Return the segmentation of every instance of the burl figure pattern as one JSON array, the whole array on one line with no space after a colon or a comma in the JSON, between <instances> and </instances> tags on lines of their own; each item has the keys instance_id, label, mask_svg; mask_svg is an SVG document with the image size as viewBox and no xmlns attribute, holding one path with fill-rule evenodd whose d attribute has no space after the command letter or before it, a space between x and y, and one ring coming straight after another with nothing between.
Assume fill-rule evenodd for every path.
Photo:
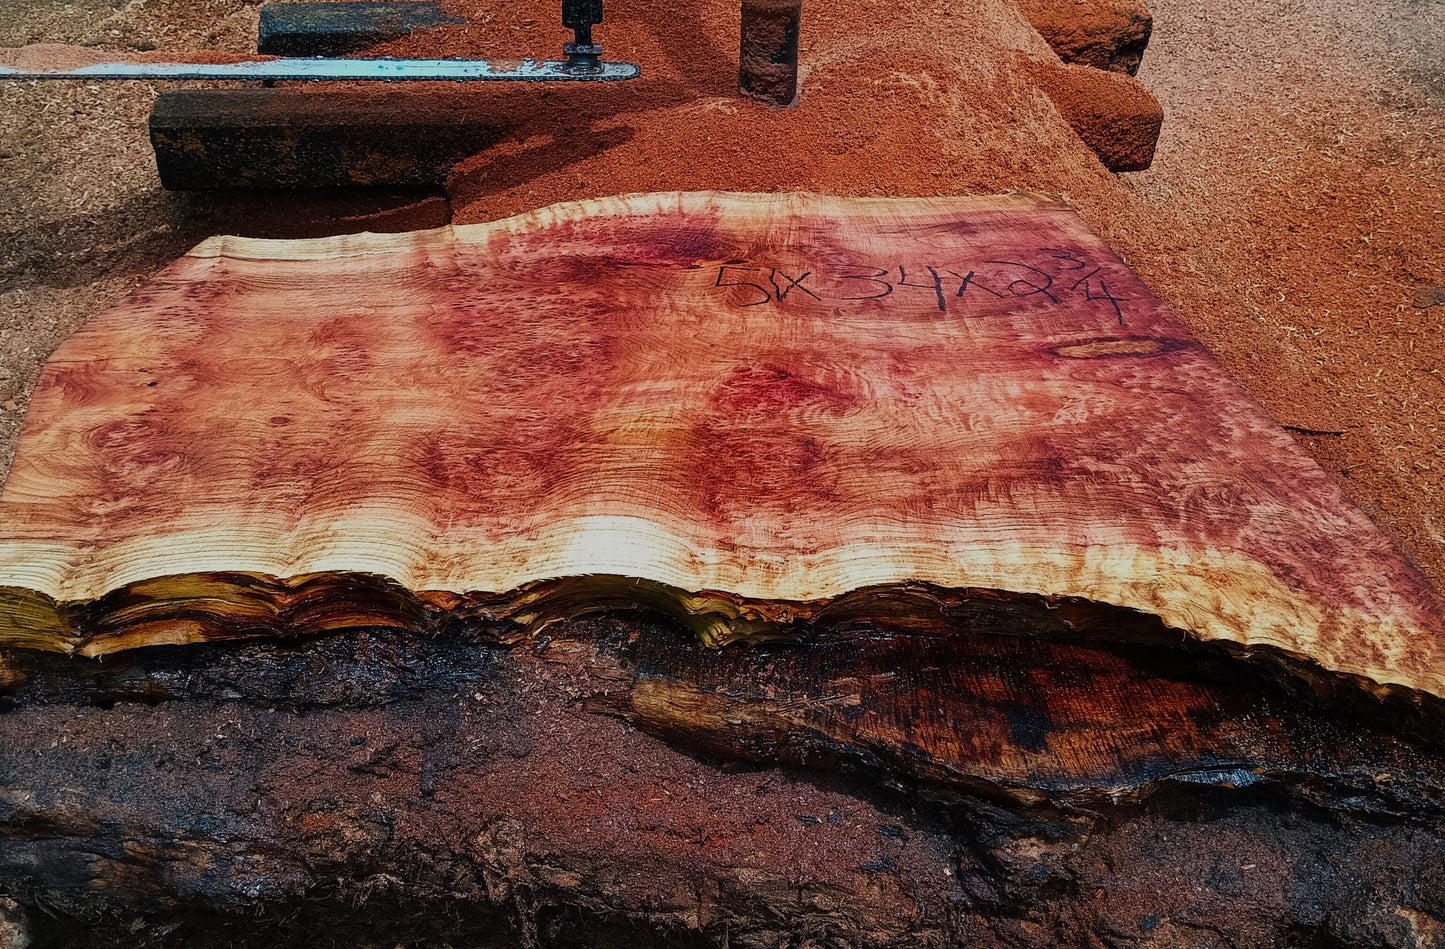
<instances>
[{"instance_id":1,"label":"burl figure pattern","mask_svg":"<svg viewBox=\"0 0 1445 949\"><path fill-rule=\"evenodd\" d=\"M376 625L416 628L468 610L533 624L613 603L647 602L687 619L710 643L770 634L790 622L839 622L877 597L1041 596L1068 626L1092 604L1141 617L1167 633L1262 647L1379 689L1445 697L1445 612L1426 581L1066 206L1032 197L878 200L796 195L693 193L632 196L561 205L497 223L401 235L361 235L314 241L208 240L65 343L45 369L0 506L0 641L93 655L138 645Z\"/></svg>"}]
</instances>

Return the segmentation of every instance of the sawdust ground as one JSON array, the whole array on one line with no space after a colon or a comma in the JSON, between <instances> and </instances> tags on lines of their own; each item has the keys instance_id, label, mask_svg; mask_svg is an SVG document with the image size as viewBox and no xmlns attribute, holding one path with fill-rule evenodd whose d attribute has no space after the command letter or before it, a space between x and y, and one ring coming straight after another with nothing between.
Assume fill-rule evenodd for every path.
<instances>
[{"instance_id":1,"label":"sawdust ground","mask_svg":"<svg viewBox=\"0 0 1445 949\"><path fill-rule=\"evenodd\" d=\"M1127 179L1136 201L1132 212L1102 229L1160 295L1173 304L1194 331L1396 541L1419 560L1438 588L1445 585L1445 308L1433 304L1445 279L1445 22L1436 3L1408 0L1381 4L1266 2L1258 0L1154 0L1156 34L1139 76L1165 103L1166 119L1155 168Z\"/></svg>"},{"instance_id":2,"label":"sawdust ground","mask_svg":"<svg viewBox=\"0 0 1445 949\"><path fill-rule=\"evenodd\" d=\"M461 167L448 188L456 221L486 220L572 197L636 190L715 187L895 194L1037 189L1068 196L1234 373L1437 583L1445 588L1445 305L1431 305L1445 281L1445 133L1445 21L1430 2L1394 0L1367 8L1342 0L1311 4L1262 0L1154 0L1155 33L1139 76L1162 100L1167 116L1154 169L1115 179L1059 134L1056 116L1021 82L1000 78L1004 94L978 102L947 87L976 65L949 44L975 27L948 2L899 8L851 0L804 12L804 105L794 112L771 112L731 97L737 24L729 4L666 5L639 0L610 16L599 35L612 57L643 62L648 77L619 90L494 90L499 108L522 118L499 150ZM7 466L31 386L47 354L84 319L211 232L256 232L254 202L164 194L156 182L144 124L155 88L125 83L0 87L0 466ZM0 46L54 40L118 50L223 48L241 52L253 44L258 4L234 0L9 0L0 11ZM451 0L486 22L448 38L451 53L554 53L562 32L522 0ZM315 205L298 197L294 213L315 217ZM1035 55L1028 36L1001 40Z\"/></svg>"}]
</instances>

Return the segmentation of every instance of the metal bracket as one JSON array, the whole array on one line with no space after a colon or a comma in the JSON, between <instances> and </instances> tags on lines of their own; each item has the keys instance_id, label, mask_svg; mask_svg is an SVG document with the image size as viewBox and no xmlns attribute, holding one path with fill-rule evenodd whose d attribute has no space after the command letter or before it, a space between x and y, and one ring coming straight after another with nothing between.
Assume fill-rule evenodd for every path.
<instances>
[{"instance_id":1,"label":"metal bracket","mask_svg":"<svg viewBox=\"0 0 1445 949\"><path fill-rule=\"evenodd\" d=\"M592 27L603 22L603 0L562 0L562 21L564 28L574 31L574 42L564 43L564 53L570 68L577 73L592 73L601 67L600 58L603 52L602 46L593 42Z\"/></svg>"}]
</instances>

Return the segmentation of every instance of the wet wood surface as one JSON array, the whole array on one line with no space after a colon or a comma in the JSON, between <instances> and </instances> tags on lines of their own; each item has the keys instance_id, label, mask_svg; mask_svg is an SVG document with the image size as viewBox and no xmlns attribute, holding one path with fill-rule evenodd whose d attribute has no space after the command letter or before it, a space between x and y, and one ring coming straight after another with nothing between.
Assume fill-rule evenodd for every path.
<instances>
[{"instance_id":1,"label":"wet wood surface","mask_svg":"<svg viewBox=\"0 0 1445 949\"><path fill-rule=\"evenodd\" d=\"M493 224L411 234L278 242L214 238L67 340L45 368L0 505L0 640L93 655L139 645L377 625L417 629L470 610L534 625L601 606L643 601L683 617L711 643L774 634L798 621L836 626L897 596L916 606L939 596L1034 597L1067 626L1090 608L1121 609L1161 634L1263 647L1363 683L1445 696L1445 627L1440 603L1425 581L1107 247L1064 206L1031 197L889 200L700 193L609 199L562 206Z\"/></svg>"},{"instance_id":2,"label":"wet wood surface","mask_svg":"<svg viewBox=\"0 0 1445 949\"><path fill-rule=\"evenodd\" d=\"M871 626L784 643L744 644L717 650L646 623L599 639L552 638L536 653L551 658L580 653L586 665L626 681L627 689L595 705L615 708L640 727L681 745L759 762L849 768L886 781L905 781L944 796L975 795L1025 809L1040 806L1066 813L1141 799L1172 783L1231 788L1267 785L1317 797L1348 796L1369 787L1381 813L1424 816L1445 812L1445 772L1418 719L1360 706L1351 710L1281 684L1268 668L1253 668L1216 650L1150 645L1117 645L974 633L944 624L929 630L894 630Z\"/></svg>"}]
</instances>

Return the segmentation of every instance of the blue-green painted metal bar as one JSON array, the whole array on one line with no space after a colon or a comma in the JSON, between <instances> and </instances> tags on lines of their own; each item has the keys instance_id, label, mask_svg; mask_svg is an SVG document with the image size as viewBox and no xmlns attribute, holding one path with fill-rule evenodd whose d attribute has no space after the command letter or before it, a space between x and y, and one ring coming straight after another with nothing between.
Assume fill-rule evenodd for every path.
<instances>
[{"instance_id":1,"label":"blue-green painted metal bar","mask_svg":"<svg viewBox=\"0 0 1445 949\"><path fill-rule=\"evenodd\" d=\"M563 61L511 60L281 58L268 60L219 64L159 63L103 63L62 71L21 70L0 66L0 80L32 80L273 81L613 81L632 79L640 74L640 66L621 62L600 62L594 67L582 67Z\"/></svg>"}]
</instances>

